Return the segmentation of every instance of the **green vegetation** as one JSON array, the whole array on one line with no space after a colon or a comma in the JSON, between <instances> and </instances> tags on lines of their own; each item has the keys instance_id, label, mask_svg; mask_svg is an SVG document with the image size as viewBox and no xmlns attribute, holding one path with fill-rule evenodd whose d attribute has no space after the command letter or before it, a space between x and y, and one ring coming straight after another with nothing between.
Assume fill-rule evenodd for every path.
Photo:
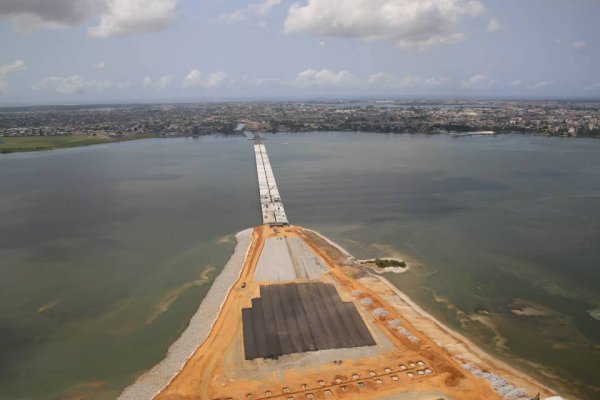
<instances>
[{"instance_id":1,"label":"green vegetation","mask_svg":"<svg viewBox=\"0 0 600 400\"><path fill-rule=\"evenodd\" d=\"M158 137L155 135L139 135L126 135L114 137L79 135L47 136L38 136L0 137L0 153L5 153L24 152L46 150L75 147L106 143L119 142L147 138Z\"/></svg>"},{"instance_id":2,"label":"green vegetation","mask_svg":"<svg viewBox=\"0 0 600 400\"><path fill-rule=\"evenodd\" d=\"M378 258L374 260L374 262L379 268L395 267L399 267L403 268L406 267L406 262L402 260L388 259L380 259Z\"/></svg>"}]
</instances>

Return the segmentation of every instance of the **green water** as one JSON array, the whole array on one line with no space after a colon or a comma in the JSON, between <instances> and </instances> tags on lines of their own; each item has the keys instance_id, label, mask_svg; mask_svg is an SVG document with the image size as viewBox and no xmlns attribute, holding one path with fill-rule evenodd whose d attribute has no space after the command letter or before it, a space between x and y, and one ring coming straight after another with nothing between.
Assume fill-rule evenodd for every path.
<instances>
[{"instance_id":1,"label":"green water","mask_svg":"<svg viewBox=\"0 0 600 400\"><path fill-rule=\"evenodd\" d=\"M443 322L462 330L481 345L527 371L585 399L600 398L600 323L587 312L600 307L600 141L551 139L516 135L464 138L342 133L304 133L267 136L266 143L288 215L292 223L318 229L360 257L405 254L411 261L411 272L388 277ZM150 140L39 153L0 156L0 399L52 399L81 395L89 399L110 399L145 370L160 360L171 342L180 334L232 250L231 234L260 222L252 144L241 138L208 137L197 139ZM510 310L530 306L544 315L517 318ZM492 312L485 326L473 318L478 307Z\"/></svg>"}]
</instances>

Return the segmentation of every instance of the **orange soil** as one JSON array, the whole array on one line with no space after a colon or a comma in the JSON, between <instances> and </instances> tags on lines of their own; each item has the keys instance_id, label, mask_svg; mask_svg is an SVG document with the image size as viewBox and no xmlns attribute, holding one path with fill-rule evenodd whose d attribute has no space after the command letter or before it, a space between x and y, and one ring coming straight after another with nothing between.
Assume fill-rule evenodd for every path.
<instances>
[{"instance_id":1,"label":"orange soil","mask_svg":"<svg viewBox=\"0 0 600 400\"><path fill-rule=\"evenodd\" d=\"M444 350L415 329L412 324L388 304L376 293L353 276L358 270L345 265L340 252L332 246L325 243L316 236L298 227L290 227L277 231L267 226L261 226L254 229L252 243L240 276L228 296L209 336L198 348L181 371L156 398L163 400L188 399L291 399L352 398L374 399L399 393L423 394L431 397L431 393L438 393L437 398L468 400L500 399L488 383L469 374ZM380 307L391 314L384 318L372 318L370 329L378 329L393 346L385 351L377 350L363 358L346 360L341 364L311 362L311 353L305 353L302 361L277 367L276 361L244 360L241 339L242 334L241 309L250 305L250 299L258 294L259 283L251 280L266 238L280 235L301 237L313 251L322 258L329 270L329 274L324 275L323 280L329 282L334 281L342 297L348 298L353 291L361 291L360 297L368 297L374 300L370 310ZM404 327L421 340L418 344L411 342L386 323L389 319L400 319ZM434 372L427 375L418 375L416 371L425 367L410 367L409 362L421 361ZM400 370L400 364L407 365L407 370ZM409 369L414 373L413 377L408 376Z\"/></svg>"}]
</instances>

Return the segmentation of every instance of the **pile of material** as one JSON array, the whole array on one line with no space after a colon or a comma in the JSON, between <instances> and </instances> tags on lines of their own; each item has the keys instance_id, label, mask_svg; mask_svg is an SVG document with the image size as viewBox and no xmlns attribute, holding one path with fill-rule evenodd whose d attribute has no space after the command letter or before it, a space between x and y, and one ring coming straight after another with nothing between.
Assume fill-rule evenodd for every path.
<instances>
[{"instance_id":1,"label":"pile of material","mask_svg":"<svg viewBox=\"0 0 600 400\"><path fill-rule=\"evenodd\" d=\"M244 350L247 361L257 358L276 358L282 355L327 349L358 347L376 345L374 340L365 323L353 303L342 301L333 285L321 283L294 283L290 284L261 285L260 290L261 297L252 299L252 308L242 308Z\"/></svg>"}]
</instances>

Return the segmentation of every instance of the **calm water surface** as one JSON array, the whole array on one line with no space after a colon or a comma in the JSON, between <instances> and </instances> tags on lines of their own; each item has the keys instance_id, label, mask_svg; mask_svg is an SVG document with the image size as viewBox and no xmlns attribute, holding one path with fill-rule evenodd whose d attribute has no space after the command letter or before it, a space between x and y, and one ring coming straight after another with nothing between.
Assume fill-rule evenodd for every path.
<instances>
[{"instance_id":1,"label":"calm water surface","mask_svg":"<svg viewBox=\"0 0 600 400\"><path fill-rule=\"evenodd\" d=\"M600 399L600 320L600 277L600 141L551 139L516 135L465 138L343 133L304 133L267 136L267 147L291 222L320 230L360 257L400 255L410 260L411 271L387 277L437 317L466 334L481 345L531 373L585 399ZM111 399L138 375L160 360L171 342L179 335L233 249L232 233L260 223L252 143L240 138L207 137L198 139L150 140L39 153L2 155L0 159L0 399L54 399L77 395L89 399ZM490 317L477 316L477 309L490 310ZM511 310L525 310L526 316L515 316Z\"/></svg>"}]
</instances>

